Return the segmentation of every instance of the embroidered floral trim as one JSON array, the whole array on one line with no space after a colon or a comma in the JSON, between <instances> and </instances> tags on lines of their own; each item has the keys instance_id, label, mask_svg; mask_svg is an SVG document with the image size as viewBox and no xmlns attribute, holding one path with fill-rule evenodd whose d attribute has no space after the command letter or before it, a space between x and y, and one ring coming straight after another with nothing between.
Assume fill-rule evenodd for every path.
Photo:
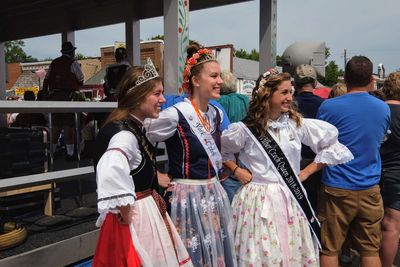
<instances>
[{"instance_id":1,"label":"embroidered floral trim","mask_svg":"<svg viewBox=\"0 0 400 267\"><path fill-rule=\"evenodd\" d=\"M184 133L182 126L179 123L178 126L178 130L181 136L182 136L183 144L184 142L185 158L184 166L185 172L185 176L186 178L189 177L189 146L188 141Z\"/></svg>"},{"instance_id":2,"label":"embroidered floral trim","mask_svg":"<svg viewBox=\"0 0 400 267\"><path fill-rule=\"evenodd\" d=\"M317 163L324 163L330 166L332 166L345 163L350 161L350 160L354 159L354 157L350 150L345 146L338 142L322 150L318 153L317 154L314 160Z\"/></svg>"}]
</instances>

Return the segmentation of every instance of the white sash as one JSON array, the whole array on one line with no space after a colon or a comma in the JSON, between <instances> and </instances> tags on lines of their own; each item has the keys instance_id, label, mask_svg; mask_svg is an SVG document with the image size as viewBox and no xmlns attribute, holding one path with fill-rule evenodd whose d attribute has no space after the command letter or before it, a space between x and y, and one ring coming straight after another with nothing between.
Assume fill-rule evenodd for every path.
<instances>
[{"instance_id":1,"label":"white sash","mask_svg":"<svg viewBox=\"0 0 400 267\"><path fill-rule=\"evenodd\" d=\"M178 109L183 115L186 120L190 126L193 132L196 136L202 145L208 156L211 162L216 174L214 175L218 176L219 171L222 167L222 157L218 148L211 134L206 131L204 127L200 121L196 112L193 106L187 98L185 98L184 102L181 102L174 105L174 107ZM216 112L220 112L217 109Z\"/></svg>"}]
</instances>

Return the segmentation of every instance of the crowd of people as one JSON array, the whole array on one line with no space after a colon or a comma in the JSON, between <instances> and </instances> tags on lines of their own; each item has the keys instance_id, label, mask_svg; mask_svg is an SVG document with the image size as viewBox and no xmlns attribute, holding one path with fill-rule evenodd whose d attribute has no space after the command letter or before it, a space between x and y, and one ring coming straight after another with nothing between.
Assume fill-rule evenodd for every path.
<instances>
[{"instance_id":1,"label":"crowd of people","mask_svg":"<svg viewBox=\"0 0 400 267\"><path fill-rule=\"evenodd\" d=\"M330 91L328 100L313 93L318 83L316 70L310 65L298 65L292 76L270 68L258 78L251 98L237 93L235 76L223 70L211 52L195 42L189 46L183 77L184 96L164 96L162 80L150 59L142 66L132 66L127 62L125 49L116 49L117 63L107 69L105 87L109 101L118 101L118 108L107 116L102 116L102 126L96 138L93 157L96 173L99 217L96 224L101 228L92 266L216 266L314 266L333 267L348 263L355 251L360 257L361 266L392 266L398 248L400 232L400 72L394 72L387 77L382 88L377 90L373 75L373 63L365 56L356 56L347 62L344 73L344 83L335 85ZM82 80L72 56L76 48L69 43L64 43L61 51L63 55L51 64L45 83L48 99L63 100L70 98L70 91L60 87L56 78L65 76L71 80L73 92ZM69 136L70 118L63 113L53 119L57 126L64 127L68 155L73 156L73 136ZM168 156L167 173L160 172L156 160L156 147L159 142L165 142Z\"/></svg>"},{"instance_id":2,"label":"crowd of people","mask_svg":"<svg viewBox=\"0 0 400 267\"><path fill-rule=\"evenodd\" d=\"M250 100L236 93L236 82L232 74L223 72L211 52L197 44L189 46L183 81L186 95L164 99L163 86L156 70L149 60L143 67L134 66L129 69L118 86L118 108L108 118L97 138L96 164L100 235L94 259L94 266L328 266L339 266L339 259L351 258L351 249L358 252L362 266L391 266L398 248L400 228L399 180L400 174L400 127L399 123L400 91L400 73L389 74L379 95L375 92L372 61L362 56L353 57L346 65L344 79L346 83L332 87L328 101L312 93L317 83L317 73L311 65L299 65L293 76L270 69L259 77ZM168 157L168 173L162 173L157 168L154 153L157 142L166 142ZM159 192L166 192L168 197L162 198Z\"/></svg>"}]
</instances>

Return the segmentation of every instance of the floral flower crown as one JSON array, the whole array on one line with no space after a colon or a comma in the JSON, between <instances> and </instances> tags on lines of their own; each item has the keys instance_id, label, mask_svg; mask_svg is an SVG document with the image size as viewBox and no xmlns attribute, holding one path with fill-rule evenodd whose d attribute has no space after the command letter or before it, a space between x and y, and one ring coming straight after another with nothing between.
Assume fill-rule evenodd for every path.
<instances>
[{"instance_id":1,"label":"floral flower crown","mask_svg":"<svg viewBox=\"0 0 400 267\"><path fill-rule=\"evenodd\" d=\"M263 90L266 89L265 85L266 85L268 78L272 77L270 76L274 76L280 73L279 72L279 71L274 68L271 68L262 74L262 77L259 83L258 89L254 91L257 93L259 93ZM294 87L292 85L291 93L293 96L295 89L294 91ZM254 96L254 93L253 94Z\"/></svg>"},{"instance_id":2,"label":"floral flower crown","mask_svg":"<svg viewBox=\"0 0 400 267\"><path fill-rule=\"evenodd\" d=\"M267 79L271 76L279 74L279 73L276 69L272 68L271 68L267 70L267 71L262 74L262 78L259 83L259 85L257 89L257 93L261 92L265 87L265 85L267 81Z\"/></svg>"},{"instance_id":3,"label":"floral flower crown","mask_svg":"<svg viewBox=\"0 0 400 267\"><path fill-rule=\"evenodd\" d=\"M212 51L205 48L201 48L203 49L200 49L187 60L183 74L183 83L182 85L185 92L189 92L189 81L191 74L191 69L194 67L209 61L214 61L216 60L212 53Z\"/></svg>"}]
</instances>

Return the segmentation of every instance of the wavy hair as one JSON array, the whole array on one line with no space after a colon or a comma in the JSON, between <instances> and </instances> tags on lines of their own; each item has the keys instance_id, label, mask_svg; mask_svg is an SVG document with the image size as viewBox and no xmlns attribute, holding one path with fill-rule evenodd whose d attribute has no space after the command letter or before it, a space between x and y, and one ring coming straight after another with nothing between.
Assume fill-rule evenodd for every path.
<instances>
[{"instance_id":1,"label":"wavy hair","mask_svg":"<svg viewBox=\"0 0 400 267\"><path fill-rule=\"evenodd\" d=\"M261 75L257 81L255 89L253 92L253 96L250 102L249 107L249 111L245 119L244 118L244 123L249 126L254 128L261 135L265 134L268 126L268 121L270 120L271 108L271 100L272 96L278 88L280 84L284 81L291 81L291 76L287 73L281 73L277 74L273 74L265 78ZM302 116L296 110L292 101L288 114L289 112L289 117L295 121L297 127L300 127L301 125Z\"/></svg>"},{"instance_id":2,"label":"wavy hair","mask_svg":"<svg viewBox=\"0 0 400 267\"><path fill-rule=\"evenodd\" d=\"M385 80L384 83L383 88L382 90L386 98L386 100L400 100L400 72L394 72L390 74L389 75Z\"/></svg>"}]
</instances>

